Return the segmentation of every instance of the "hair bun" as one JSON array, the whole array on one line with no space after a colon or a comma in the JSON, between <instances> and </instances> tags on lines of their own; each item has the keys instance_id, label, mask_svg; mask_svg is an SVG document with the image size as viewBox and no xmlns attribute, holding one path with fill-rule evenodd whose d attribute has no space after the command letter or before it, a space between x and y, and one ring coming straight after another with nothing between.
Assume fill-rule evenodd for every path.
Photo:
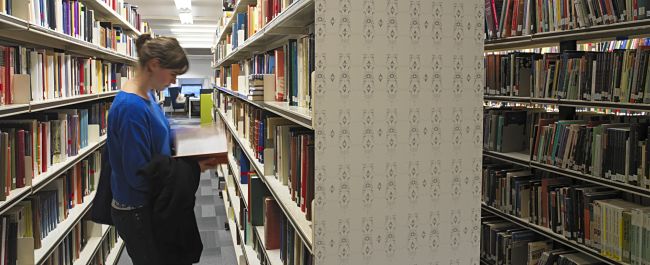
<instances>
[{"instance_id":1,"label":"hair bun","mask_svg":"<svg viewBox=\"0 0 650 265\"><path fill-rule=\"evenodd\" d=\"M142 34L137 38L136 43L136 48L139 52L144 45L144 44L151 40L152 40L152 38L151 34L147 33L143 34Z\"/></svg>"}]
</instances>

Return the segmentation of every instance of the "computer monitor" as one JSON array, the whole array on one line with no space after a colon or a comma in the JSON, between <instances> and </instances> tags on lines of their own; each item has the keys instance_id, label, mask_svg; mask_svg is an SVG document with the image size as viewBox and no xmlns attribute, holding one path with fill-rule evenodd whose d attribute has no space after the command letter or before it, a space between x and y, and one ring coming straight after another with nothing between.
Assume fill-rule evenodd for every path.
<instances>
[{"instance_id":1,"label":"computer monitor","mask_svg":"<svg viewBox=\"0 0 650 265\"><path fill-rule=\"evenodd\" d=\"M202 90L202 85L200 84L183 84L181 87L181 93L186 95L190 94L194 94L194 97L199 97L200 93L201 88Z\"/></svg>"}]
</instances>

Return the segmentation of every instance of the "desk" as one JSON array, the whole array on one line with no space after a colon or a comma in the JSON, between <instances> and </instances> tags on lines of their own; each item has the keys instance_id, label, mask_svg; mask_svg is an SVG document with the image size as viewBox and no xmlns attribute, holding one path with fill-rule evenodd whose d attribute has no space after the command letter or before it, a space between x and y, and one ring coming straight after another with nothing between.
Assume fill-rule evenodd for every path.
<instances>
[{"instance_id":1,"label":"desk","mask_svg":"<svg viewBox=\"0 0 650 265\"><path fill-rule=\"evenodd\" d=\"M200 98L196 97L189 97L188 99L187 97L188 103L188 118L192 119L191 118L192 108L192 102L200 104Z\"/></svg>"}]
</instances>

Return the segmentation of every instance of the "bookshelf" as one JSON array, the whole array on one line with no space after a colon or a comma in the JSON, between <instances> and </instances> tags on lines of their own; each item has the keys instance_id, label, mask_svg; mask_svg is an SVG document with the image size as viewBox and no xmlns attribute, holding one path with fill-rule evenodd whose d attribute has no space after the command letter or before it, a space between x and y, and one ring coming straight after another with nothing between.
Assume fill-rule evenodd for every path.
<instances>
[{"instance_id":1,"label":"bookshelf","mask_svg":"<svg viewBox=\"0 0 650 265\"><path fill-rule=\"evenodd\" d=\"M216 31L213 60L215 104L213 117L230 131L234 153L242 152L242 156L230 156L229 167L235 172L250 163L250 170L263 184L258 192L277 202L279 212L290 224L282 229L296 232L298 240L287 243L303 248L300 254L310 259L303 264L394 264L404 261L411 263L478 264L480 206L477 194L472 195L472 186L480 185L480 146L465 128L480 128L482 93L464 84L465 75L482 77L483 17L484 2L450 1L343 0L339 1L313 0L278 1L281 9L265 10L267 0L251 1L235 1L232 16L222 20L222 27ZM267 251L263 244L268 227L258 226L254 230L257 256L266 258L269 264L291 264L282 258L287 247ZM246 213L255 215L256 211L254 198L239 205L231 197L229 204L247 208ZM305 165L290 171L304 179L286 172L288 166L298 166L298 156ZM297 66L279 71L289 60L297 60ZM224 189L224 197L238 190L235 186ZM295 157L289 158L287 147L295 148ZM442 178L442 174L456 173L453 178ZM459 83L463 83L462 89L448 89ZM437 244L438 240L446 242L449 237L451 244ZM452 76L463 76L454 83ZM464 226L466 233L457 234Z\"/></svg>"},{"instance_id":2,"label":"bookshelf","mask_svg":"<svg viewBox=\"0 0 650 265\"><path fill-rule=\"evenodd\" d=\"M89 0L84 2L92 9L99 13L102 20L112 22L112 23L123 27L129 31L136 36L140 35L141 33L139 29L129 22L121 15L111 8L104 2L101 0Z\"/></svg>"},{"instance_id":3,"label":"bookshelf","mask_svg":"<svg viewBox=\"0 0 650 265\"><path fill-rule=\"evenodd\" d=\"M3 42L3 46L19 46L27 49L15 51L37 52L43 56L54 56L62 63L66 57L61 54L72 55L68 69L78 70L75 66L84 65L90 71L91 67L103 67L109 72L100 72L115 77L120 75L110 75L111 70L119 69L119 66L134 66L137 62L137 58L129 55L129 44L125 42L120 43L113 49L103 47L93 43L100 43L101 36L96 34L95 42L90 42L90 34L83 38L83 33L77 32L81 36L77 38L63 33L64 29L57 31L7 14L3 11L0 15L0 38ZM62 183L62 178L69 177L79 182L79 188L83 185L77 178L87 177L84 184L90 191L92 184L98 184L88 179L99 176L88 173L92 166L98 165L90 163L97 161L97 152L106 144L106 136L94 135L89 133L94 132L101 133L94 129L101 129L101 125L97 125L90 130L86 130L90 139L86 147L76 150L77 145L68 143L70 150L63 153L77 154L69 156L62 161L56 160L52 157L56 156L54 149L47 160L58 161L47 166L47 170L31 179L31 185L11 190L4 201L0 201L0 213L5 217L13 213L15 209L24 209L23 202L27 202L46 193L51 193L52 185ZM111 90L110 83L110 77L108 77L109 87L99 88L104 86L100 84L92 91L95 93L76 96L62 97L64 95L74 95L76 91L59 93L60 98L40 100L32 93L26 93L32 96L34 100L20 98L20 104L8 104L0 106L0 120L6 120L29 119L34 120L39 119L38 128L42 130L55 123L50 117L46 126L40 113L49 113L49 117L53 114L53 110L75 108L76 104L96 102L103 106L104 102L111 101L118 91L99 92L103 90ZM69 209L67 217L55 226L51 225L51 229L41 241L41 247L37 249L26 243L33 239L20 236L16 247L21 253L22 257L29 257L29 261L21 260L21 264L31 263L32 256L34 264L43 264L53 255L60 252L64 245L71 240L70 236L78 232L93 203L95 192L93 191L83 197L83 203L76 202L73 208ZM141 34L139 29L130 23L126 18L107 6L102 0L85 0L86 7L93 10L97 21L107 21L123 29L122 41L126 35L134 38ZM102 247L107 238L112 236L112 229L108 226L102 226L99 232L87 241L85 246L80 251L79 259L74 261L74 265L86 265L91 263ZM116 264L124 244L120 241L112 251L108 264ZM99 106L88 106L84 104L89 113L99 109L97 115L89 118L99 118L103 113ZM16 91L31 91L29 78L26 86L16 86ZM5 124L2 130L5 134L8 128L21 125ZM57 185L58 196L62 198L68 191L61 191ZM83 124L82 116L80 112L75 121L79 124ZM103 37L115 39L115 32L110 32ZM104 60L102 62L91 60L81 62L76 58ZM86 88L92 85L87 75L86 80ZM21 1L13 1L15 5L26 4ZM81 136L86 128L82 128L77 134ZM31 54L24 54L28 61ZM127 54L121 53L117 50L124 50ZM64 90L71 88L66 86L60 89ZM84 93L83 88L76 94ZM79 170L71 174L72 169ZM91 93L87 88L85 93ZM102 123L99 119L95 123ZM50 87L48 92L54 90Z\"/></svg>"},{"instance_id":4,"label":"bookshelf","mask_svg":"<svg viewBox=\"0 0 650 265\"><path fill-rule=\"evenodd\" d=\"M222 120L237 143L250 161L253 168L257 174L265 183L277 201L281 209L298 231L298 233L309 249L311 249L311 237L312 233L311 222L307 221L305 217L292 201L286 187L280 183L275 177L265 176L264 166L258 162L249 146L246 144L247 140L240 136L232 124L220 110L219 114ZM233 157L229 155L229 163L231 164L236 163L232 159Z\"/></svg>"},{"instance_id":5,"label":"bookshelf","mask_svg":"<svg viewBox=\"0 0 650 265\"><path fill-rule=\"evenodd\" d=\"M216 42L218 42L225 39L226 35L230 33L231 31L235 16L231 16L230 18L223 18L225 19L225 23L219 27L220 31L217 33ZM256 1L250 0L240 0L242 1L237 1L237 3L233 9L233 14L244 12L245 12L245 8L248 4L252 4Z\"/></svg>"},{"instance_id":6,"label":"bookshelf","mask_svg":"<svg viewBox=\"0 0 650 265\"><path fill-rule=\"evenodd\" d=\"M486 52L491 51L514 50L535 47L543 47L557 45L562 42L569 41L576 41L587 42L590 40L604 39L620 37L632 37L650 34L650 20L646 19L642 20L622 22L606 25L600 25L584 28L552 32L537 33L525 36L519 36L494 40L486 40L484 48Z\"/></svg>"},{"instance_id":7,"label":"bookshelf","mask_svg":"<svg viewBox=\"0 0 650 265\"><path fill-rule=\"evenodd\" d=\"M47 235L42 241L42 246L34 251L35 259L35 264L42 264L45 260L55 249L58 245L70 232L74 227L90 209L90 207L95 196L94 190L90 195L85 196L84 201L82 204L76 206L69 211L67 218L58 224L56 228Z\"/></svg>"},{"instance_id":8,"label":"bookshelf","mask_svg":"<svg viewBox=\"0 0 650 265\"><path fill-rule=\"evenodd\" d=\"M117 265L121 256L125 246L124 241L120 238L118 238L118 241L114 247L110 252L109 255L106 260L106 265Z\"/></svg>"},{"instance_id":9,"label":"bookshelf","mask_svg":"<svg viewBox=\"0 0 650 265\"><path fill-rule=\"evenodd\" d=\"M54 109L77 104L87 102L112 98L120 91L111 91L109 92L76 96L40 101L32 101L27 104L13 104L0 106L0 118L4 118L32 112L33 113L50 109Z\"/></svg>"},{"instance_id":10,"label":"bookshelf","mask_svg":"<svg viewBox=\"0 0 650 265\"><path fill-rule=\"evenodd\" d=\"M240 225L242 221L239 219L240 203L241 199L246 200L248 196L240 196L244 193L239 193L240 197L236 195L235 189L239 189L240 185L234 184L233 183L237 183L236 179L231 179L230 176L234 177L236 171L224 166L221 169L226 181L226 187L222 192L224 200L231 237L234 245L236 258L238 259L243 255L247 265L254 265L261 264L259 259L252 247L244 243L244 235ZM240 241L240 245L236 243ZM232 215L230 209L232 209ZM244 265L243 263L238 265Z\"/></svg>"},{"instance_id":11,"label":"bookshelf","mask_svg":"<svg viewBox=\"0 0 650 265\"><path fill-rule=\"evenodd\" d=\"M103 241L106 239L112 226L105 225L101 225L101 236L89 238L79 255L79 258L72 265L86 265L91 264L93 258L97 253L101 246Z\"/></svg>"},{"instance_id":12,"label":"bookshelf","mask_svg":"<svg viewBox=\"0 0 650 265\"><path fill-rule=\"evenodd\" d=\"M314 0L300 0L292 3L281 13L252 36L236 47L225 57L216 62L215 68L225 64L229 64L248 57L253 53L258 51L271 49L280 45L290 38L307 33L305 26L314 22ZM240 10L239 6L246 6L246 0L241 0L235 9L239 11L234 14L245 12L245 10ZM232 30L232 19L226 28ZM217 39L222 40L224 34Z\"/></svg>"},{"instance_id":13,"label":"bookshelf","mask_svg":"<svg viewBox=\"0 0 650 265\"><path fill-rule=\"evenodd\" d=\"M300 107L296 106L291 106L285 102L261 102L257 101L249 100L246 96L239 93L223 87L215 87L215 89L221 92L228 94L241 100L247 103L270 112L287 119L308 129L313 129L312 124L312 115L311 111L307 108Z\"/></svg>"},{"instance_id":14,"label":"bookshelf","mask_svg":"<svg viewBox=\"0 0 650 265\"><path fill-rule=\"evenodd\" d=\"M37 176L33 179L32 186L27 186L13 190L10 193L6 200L0 202L0 214L5 212L29 196L32 195L62 174L64 173L92 153L104 145L106 141L106 136L101 137L99 142L95 143L89 143L89 146L80 150L79 154L73 157L70 157L64 162L56 164L49 168L47 172Z\"/></svg>"},{"instance_id":15,"label":"bookshelf","mask_svg":"<svg viewBox=\"0 0 650 265\"><path fill-rule=\"evenodd\" d=\"M559 46L559 52L572 51L577 50L577 45L602 41L627 40L646 36L650 31L650 20L646 18L641 20L620 22L606 25L600 25L552 32L536 33L528 35L497 39L485 40L485 53L495 53L555 46ZM558 107L560 120L573 120L576 116L577 110L582 109L599 111L609 113L628 115L632 112L642 112L645 116L650 109L650 104L587 100L577 100L550 98L542 98L531 96L498 96L485 94L482 99L490 105L499 102L515 105L525 105L531 107ZM643 187L612 179L592 175L567 168L541 163L532 159L530 153L502 153L484 150L483 156L534 170L539 172L555 174L555 176L566 177L573 179L623 192L626 200L631 200L627 195L638 197L637 203L645 205L645 200L650 197L650 190ZM608 264L627 264L576 241L570 240L563 235L524 219L501 211L483 203L482 211L494 215L544 236L567 247L571 248ZM532 148L534 144L530 140L527 145ZM486 84L486 90L490 85L489 80Z\"/></svg>"},{"instance_id":16,"label":"bookshelf","mask_svg":"<svg viewBox=\"0 0 650 265\"><path fill-rule=\"evenodd\" d=\"M562 236L554 232L547 228L543 227L530 223L526 220L519 218L506 214L504 214L500 211L484 204L482 204L482 210L494 215L498 216L520 226L534 231L564 245L579 251L588 255L605 263L610 264L619 264L623 265L626 264L619 261L612 260L608 258L601 255L597 251L587 247L572 240L569 240Z\"/></svg>"}]
</instances>

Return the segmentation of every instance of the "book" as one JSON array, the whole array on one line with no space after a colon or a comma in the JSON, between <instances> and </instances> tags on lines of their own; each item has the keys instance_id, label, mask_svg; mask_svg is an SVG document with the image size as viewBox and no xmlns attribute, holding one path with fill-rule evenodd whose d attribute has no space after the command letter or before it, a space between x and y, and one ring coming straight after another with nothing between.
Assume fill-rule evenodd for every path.
<instances>
[{"instance_id":1,"label":"book","mask_svg":"<svg viewBox=\"0 0 650 265\"><path fill-rule=\"evenodd\" d=\"M227 159L227 145L225 132L223 126L218 125L204 126L198 128L182 127L176 128L174 132L174 146L176 150L174 157L186 157L203 158L212 157L217 158L226 163Z\"/></svg>"}]
</instances>

